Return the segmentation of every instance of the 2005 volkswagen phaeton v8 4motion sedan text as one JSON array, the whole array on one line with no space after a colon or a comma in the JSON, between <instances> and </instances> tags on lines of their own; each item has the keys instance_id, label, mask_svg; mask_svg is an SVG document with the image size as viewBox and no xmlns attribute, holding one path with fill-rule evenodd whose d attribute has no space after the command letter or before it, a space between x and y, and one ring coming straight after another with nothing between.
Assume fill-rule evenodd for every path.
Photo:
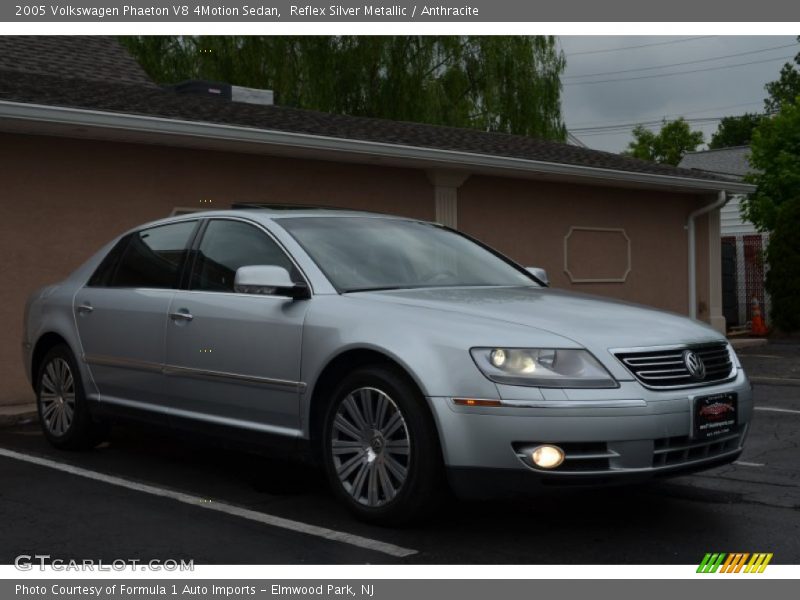
<instances>
[{"instance_id":1,"label":"2005 volkswagen phaeton v8 4motion sedan text","mask_svg":"<svg viewBox=\"0 0 800 600\"><path fill-rule=\"evenodd\" d=\"M67 279L33 293L25 311L24 360L36 392L43 434L58 448L89 448L101 441L113 419L132 416L176 429L191 429L275 448L287 447L321 461L336 495L363 519L396 523L418 516L434 505L446 483L461 497L534 489L540 484L617 482L701 469L733 461L741 451L752 410L751 387L732 348L722 336L698 321L634 305L550 289L543 270L526 269L461 233L427 222L376 214L297 207L264 206L179 216L145 225L114 240Z\"/></svg>"}]
</instances>

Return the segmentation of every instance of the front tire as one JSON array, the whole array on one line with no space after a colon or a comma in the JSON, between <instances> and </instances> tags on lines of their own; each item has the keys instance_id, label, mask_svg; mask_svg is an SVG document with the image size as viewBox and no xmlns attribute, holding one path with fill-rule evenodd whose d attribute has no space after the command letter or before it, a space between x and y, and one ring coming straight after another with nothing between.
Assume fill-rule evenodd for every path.
<instances>
[{"instance_id":1,"label":"front tire","mask_svg":"<svg viewBox=\"0 0 800 600\"><path fill-rule=\"evenodd\" d=\"M73 354L65 344L59 344L49 350L42 361L36 381L37 409L42 430L48 441L56 448L74 450L92 448L102 441L107 431L106 426L93 422L89 412L80 374Z\"/></svg>"},{"instance_id":2,"label":"front tire","mask_svg":"<svg viewBox=\"0 0 800 600\"><path fill-rule=\"evenodd\" d=\"M420 518L435 508L441 496L442 476L442 458L436 429L424 399L416 388L403 374L386 367L360 368L347 376L337 389L328 408L324 422L323 451L325 470L334 493L362 520L385 524L403 524Z\"/></svg>"}]
</instances>

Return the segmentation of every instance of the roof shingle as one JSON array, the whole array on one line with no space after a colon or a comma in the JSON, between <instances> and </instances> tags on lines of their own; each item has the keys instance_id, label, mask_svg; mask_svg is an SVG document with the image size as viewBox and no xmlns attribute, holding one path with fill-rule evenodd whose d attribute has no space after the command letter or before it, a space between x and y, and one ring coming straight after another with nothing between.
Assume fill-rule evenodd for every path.
<instances>
[{"instance_id":1,"label":"roof shingle","mask_svg":"<svg viewBox=\"0 0 800 600\"><path fill-rule=\"evenodd\" d=\"M730 176L741 179L751 171L749 160L750 146L739 146L705 151L687 153L683 158L679 166L686 169L697 170Z\"/></svg>"},{"instance_id":2,"label":"roof shingle","mask_svg":"<svg viewBox=\"0 0 800 600\"><path fill-rule=\"evenodd\" d=\"M333 114L281 106L270 106L240 103L212 97L181 94L156 86L114 38L82 38L52 37L35 39L0 37L0 100L58 106L246 127L417 147L447 150L630 172L718 181L726 180L713 174L644 161L616 154L524 136L426 124ZM20 54L29 54L28 58L15 63ZM105 58L88 57L105 53Z\"/></svg>"},{"instance_id":3,"label":"roof shingle","mask_svg":"<svg viewBox=\"0 0 800 600\"><path fill-rule=\"evenodd\" d=\"M105 36L0 36L0 71L46 75L94 81L110 81L156 87L136 60L114 38Z\"/></svg>"}]
</instances>

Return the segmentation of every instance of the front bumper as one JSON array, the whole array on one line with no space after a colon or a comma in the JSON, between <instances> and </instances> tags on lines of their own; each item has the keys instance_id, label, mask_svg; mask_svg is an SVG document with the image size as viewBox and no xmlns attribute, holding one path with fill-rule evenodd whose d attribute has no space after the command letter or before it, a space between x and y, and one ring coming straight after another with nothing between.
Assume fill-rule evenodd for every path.
<instances>
[{"instance_id":1,"label":"front bumper","mask_svg":"<svg viewBox=\"0 0 800 600\"><path fill-rule=\"evenodd\" d=\"M582 391L573 399L567 397L549 402L517 400L500 407L468 407L455 405L451 398L431 398L430 402L440 434L445 462L453 488L461 496L490 495L498 488L521 491L541 485L580 484L592 485L641 480L708 468L733 461L741 452L752 414L752 388L743 371L739 369L734 380L719 385L671 391L649 391L635 382L622 382L619 389ZM692 404L694 397L733 391L738 397L737 427L730 434L714 440L692 439ZM526 460L523 450L541 443L552 443L564 448L567 458L561 466L552 470L539 469Z\"/></svg>"}]
</instances>

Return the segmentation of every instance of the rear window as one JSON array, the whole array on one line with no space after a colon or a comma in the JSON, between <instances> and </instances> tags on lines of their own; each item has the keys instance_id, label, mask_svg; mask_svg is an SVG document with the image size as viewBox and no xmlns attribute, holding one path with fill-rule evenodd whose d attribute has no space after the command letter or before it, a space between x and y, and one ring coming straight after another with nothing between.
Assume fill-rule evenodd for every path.
<instances>
[{"instance_id":1,"label":"rear window","mask_svg":"<svg viewBox=\"0 0 800 600\"><path fill-rule=\"evenodd\" d=\"M187 246L196 225L196 221L185 221L150 228L136 232L127 237L120 258L116 261L115 268L102 269L103 263L96 273L96 284L110 287L177 288L179 275L187 256ZM117 251L119 244L112 252Z\"/></svg>"},{"instance_id":2,"label":"rear window","mask_svg":"<svg viewBox=\"0 0 800 600\"><path fill-rule=\"evenodd\" d=\"M122 238L109 252L102 261L88 281L88 285L92 287L106 287L110 285L112 279L120 258L122 256L131 236L129 235Z\"/></svg>"}]
</instances>

